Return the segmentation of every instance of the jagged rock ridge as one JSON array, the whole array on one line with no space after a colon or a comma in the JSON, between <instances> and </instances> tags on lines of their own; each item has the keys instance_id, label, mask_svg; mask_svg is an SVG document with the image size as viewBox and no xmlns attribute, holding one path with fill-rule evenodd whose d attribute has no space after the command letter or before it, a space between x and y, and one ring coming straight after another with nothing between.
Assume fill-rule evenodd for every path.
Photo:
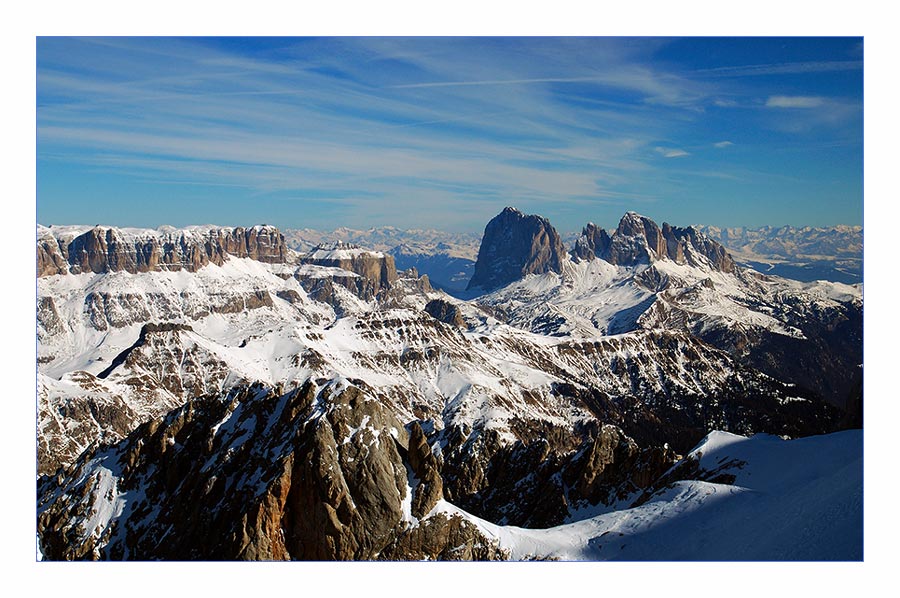
<instances>
[{"instance_id":1,"label":"jagged rock ridge","mask_svg":"<svg viewBox=\"0 0 900 598\"><path fill-rule=\"evenodd\" d=\"M693 227L680 228L664 223L661 229L653 220L633 212L627 212L612 235L592 223L585 226L581 236L576 242L572 252L573 256L582 260L600 258L614 265L629 266L651 263L660 259L669 259L677 263L695 266L707 265L720 272L733 272L736 264L723 246Z\"/></svg>"}]
</instances>

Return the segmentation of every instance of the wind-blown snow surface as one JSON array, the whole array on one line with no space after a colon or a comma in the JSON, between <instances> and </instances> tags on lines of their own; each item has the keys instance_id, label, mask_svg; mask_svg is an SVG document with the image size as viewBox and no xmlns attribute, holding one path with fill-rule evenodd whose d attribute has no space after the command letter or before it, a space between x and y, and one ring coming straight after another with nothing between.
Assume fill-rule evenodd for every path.
<instances>
[{"instance_id":1,"label":"wind-blown snow surface","mask_svg":"<svg viewBox=\"0 0 900 598\"><path fill-rule=\"evenodd\" d=\"M446 501L440 501L434 511L460 514L510 552L513 559L608 560L643 561L854 561L863 559L863 431L855 430L786 441L771 435L756 435L749 438L718 431L710 433L686 458L699 459L701 470L715 470L729 462L735 463L726 470L737 477L733 484L693 480L679 481L661 490L643 505L544 530L495 525L465 512Z\"/></svg>"}]
</instances>

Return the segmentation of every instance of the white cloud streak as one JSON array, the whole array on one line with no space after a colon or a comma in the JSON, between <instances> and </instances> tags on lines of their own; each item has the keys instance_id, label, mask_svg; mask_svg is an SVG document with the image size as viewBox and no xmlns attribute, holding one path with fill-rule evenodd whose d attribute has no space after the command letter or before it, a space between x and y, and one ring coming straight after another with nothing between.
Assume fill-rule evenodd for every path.
<instances>
[{"instance_id":1,"label":"white cloud streak","mask_svg":"<svg viewBox=\"0 0 900 598\"><path fill-rule=\"evenodd\" d=\"M767 108L809 109L822 107L825 103L825 98L813 96L786 96L776 95L768 98L765 104Z\"/></svg>"},{"instance_id":2,"label":"white cloud streak","mask_svg":"<svg viewBox=\"0 0 900 598\"><path fill-rule=\"evenodd\" d=\"M688 152L682 149L675 148L655 147L655 151L661 155L666 158L675 158L682 157L690 155Z\"/></svg>"},{"instance_id":3,"label":"white cloud streak","mask_svg":"<svg viewBox=\"0 0 900 598\"><path fill-rule=\"evenodd\" d=\"M863 61L815 61L811 62L804 62L782 63L750 65L704 69L694 72L708 76L733 77L783 75L791 75L813 73L836 72L856 70L861 70L863 66Z\"/></svg>"}]
</instances>

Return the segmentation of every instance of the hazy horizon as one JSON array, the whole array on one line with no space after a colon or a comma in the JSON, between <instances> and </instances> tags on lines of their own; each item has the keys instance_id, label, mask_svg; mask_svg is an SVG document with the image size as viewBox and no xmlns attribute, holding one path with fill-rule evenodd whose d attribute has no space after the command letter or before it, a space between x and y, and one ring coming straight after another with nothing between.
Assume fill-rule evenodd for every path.
<instances>
[{"instance_id":1,"label":"hazy horizon","mask_svg":"<svg viewBox=\"0 0 900 598\"><path fill-rule=\"evenodd\" d=\"M389 224L366 226L353 226L341 225L328 228L304 226L286 227L273 222L260 222L235 223L197 222L177 226L165 222L158 225L140 226L111 224L106 222L98 222L91 224L84 222L72 222L68 223L58 222L51 223L37 222L38 225L50 228L59 227L86 227L101 226L126 229L139 229L156 230L166 227L172 227L178 229L209 226L228 228L241 227L247 228L258 225L271 225L282 231L292 231L307 230L319 232L333 232L341 229L345 229L363 232L367 231L393 229L404 232L417 231L432 231L441 233L462 235L483 234L487 221L479 229L457 230L450 230L428 225L409 227L402 227ZM668 222L674 226L684 227L691 226L712 226L723 229L737 229L758 230L764 228L776 229L790 227L797 229L807 228L825 229L843 227L863 228L863 224L839 224L815 226L811 225L773 224L748 227L744 226L712 225L702 222L685 223L681 222ZM581 226L591 222L609 231L617 229L618 221L607 224L588 219ZM563 229L553 226L563 236L580 233L582 226L575 229ZM645 213L640 213L661 225L664 221L655 219L652 215ZM551 225L555 224L550 219Z\"/></svg>"}]
</instances>

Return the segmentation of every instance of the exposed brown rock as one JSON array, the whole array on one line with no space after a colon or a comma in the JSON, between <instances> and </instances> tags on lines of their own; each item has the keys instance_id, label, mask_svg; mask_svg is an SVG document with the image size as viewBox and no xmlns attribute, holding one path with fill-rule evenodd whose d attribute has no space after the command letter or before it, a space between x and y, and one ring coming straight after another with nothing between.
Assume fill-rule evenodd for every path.
<instances>
[{"instance_id":1,"label":"exposed brown rock","mask_svg":"<svg viewBox=\"0 0 900 598\"><path fill-rule=\"evenodd\" d=\"M52 335L64 333L65 328L52 297L48 296L43 296L38 298L37 313L37 322L39 326L43 328L46 333Z\"/></svg>"},{"instance_id":2,"label":"exposed brown rock","mask_svg":"<svg viewBox=\"0 0 900 598\"><path fill-rule=\"evenodd\" d=\"M445 447L443 473L448 500L487 520L531 528L545 528L563 524L574 506L609 505L633 495L651 483L675 462L675 454L667 449L657 448L642 449L618 427L610 425L591 425L579 430L533 421L519 421L514 427L520 442L503 445L493 430L475 431L464 438L464 430Z\"/></svg>"},{"instance_id":3,"label":"exposed brown rock","mask_svg":"<svg viewBox=\"0 0 900 598\"><path fill-rule=\"evenodd\" d=\"M68 272L68 263L59 242L53 236L46 236L38 240L37 245L37 276L40 277L60 274L64 274Z\"/></svg>"},{"instance_id":4,"label":"exposed brown rock","mask_svg":"<svg viewBox=\"0 0 900 598\"><path fill-rule=\"evenodd\" d=\"M466 323L458 306L443 299L435 299L427 303L424 309L430 315L436 319L447 324L461 328L466 328Z\"/></svg>"},{"instance_id":5,"label":"exposed brown rock","mask_svg":"<svg viewBox=\"0 0 900 598\"><path fill-rule=\"evenodd\" d=\"M318 277L299 271L296 276L306 290L316 299L334 305L339 304L333 292L333 284L339 284L365 300L383 296L399 278L393 256L362 250L354 246L340 243L326 248L318 247L300 259L300 263L341 269L357 275L349 276Z\"/></svg>"},{"instance_id":6,"label":"exposed brown rock","mask_svg":"<svg viewBox=\"0 0 900 598\"><path fill-rule=\"evenodd\" d=\"M577 240L572 253L576 259L589 261L594 259L598 256L605 254L609 247L611 240L609 235L603 228L599 227L593 223L588 223L583 229L581 237Z\"/></svg>"},{"instance_id":7,"label":"exposed brown rock","mask_svg":"<svg viewBox=\"0 0 900 598\"><path fill-rule=\"evenodd\" d=\"M443 496L443 483L440 473L440 465L432 453L424 433L418 422L413 422L410 427L410 433L408 449L408 461L418 481L412 503L412 516L421 518L428 514Z\"/></svg>"},{"instance_id":8,"label":"exposed brown rock","mask_svg":"<svg viewBox=\"0 0 900 598\"><path fill-rule=\"evenodd\" d=\"M676 454L667 448L641 449L634 440L626 436L619 427L604 425L594 439L580 455L567 464L563 476L570 489L569 498L578 501L586 501L591 504L610 504L617 500L624 499L651 484L675 462Z\"/></svg>"},{"instance_id":9,"label":"exposed brown rock","mask_svg":"<svg viewBox=\"0 0 900 598\"><path fill-rule=\"evenodd\" d=\"M387 560L420 560L477 561L506 560L510 558L508 552L499 548L496 542L487 540L474 525L457 516L449 517L442 513L438 513L398 536L395 542L381 553L380 558Z\"/></svg>"}]
</instances>

